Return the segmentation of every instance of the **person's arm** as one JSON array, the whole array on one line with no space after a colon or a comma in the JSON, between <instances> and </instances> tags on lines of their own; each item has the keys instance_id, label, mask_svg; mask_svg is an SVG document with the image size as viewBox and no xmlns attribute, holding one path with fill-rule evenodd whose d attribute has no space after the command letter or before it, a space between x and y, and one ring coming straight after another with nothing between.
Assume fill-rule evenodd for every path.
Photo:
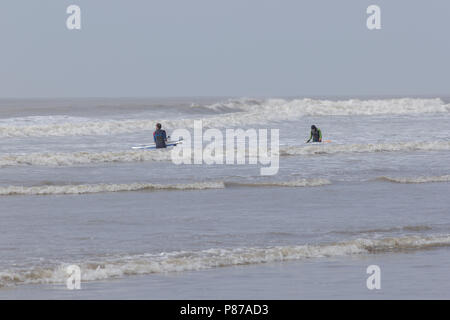
<instances>
[{"instance_id":1,"label":"person's arm","mask_svg":"<svg viewBox=\"0 0 450 320\"><path fill-rule=\"evenodd\" d=\"M311 141L312 137L312 131L310 134L310 138L308 139L306 143L309 143Z\"/></svg>"},{"instance_id":2,"label":"person's arm","mask_svg":"<svg viewBox=\"0 0 450 320\"><path fill-rule=\"evenodd\" d=\"M322 142L322 134L320 128L319 131L319 142Z\"/></svg>"},{"instance_id":3,"label":"person's arm","mask_svg":"<svg viewBox=\"0 0 450 320\"><path fill-rule=\"evenodd\" d=\"M153 134L154 141L156 144L156 139L155 132Z\"/></svg>"},{"instance_id":4,"label":"person's arm","mask_svg":"<svg viewBox=\"0 0 450 320\"><path fill-rule=\"evenodd\" d=\"M165 129L163 132L163 137L164 141L167 141L167 137Z\"/></svg>"}]
</instances>

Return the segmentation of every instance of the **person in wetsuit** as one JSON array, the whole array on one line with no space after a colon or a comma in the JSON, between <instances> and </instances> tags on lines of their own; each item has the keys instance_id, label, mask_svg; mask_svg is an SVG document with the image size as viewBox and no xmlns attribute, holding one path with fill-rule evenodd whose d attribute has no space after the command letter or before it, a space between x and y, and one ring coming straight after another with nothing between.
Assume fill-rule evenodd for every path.
<instances>
[{"instance_id":1,"label":"person in wetsuit","mask_svg":"<svg viewBox=\"0 0 450 320\"><path fill-rule=\"evenodd\" d=\"M322 142L322 135L321 130L314 125L312 125L311 128L311 132L309 140L306 142L309 143L312 139L313 141L314 142Z\"/></svg>"},{"instance_id":2,"label":"person in wetsuit","mask_svg":"<svg viewBox=\"0 0 450 320\"><path fill-rule=\"evenodd\" d=\"M166 144L167 138L166 131L161 129L161 125L162 124L158 123L156 125L156 130L153 134L154 141L156 145L156 148L166 148Z\"/></svg>"}]
</instances>

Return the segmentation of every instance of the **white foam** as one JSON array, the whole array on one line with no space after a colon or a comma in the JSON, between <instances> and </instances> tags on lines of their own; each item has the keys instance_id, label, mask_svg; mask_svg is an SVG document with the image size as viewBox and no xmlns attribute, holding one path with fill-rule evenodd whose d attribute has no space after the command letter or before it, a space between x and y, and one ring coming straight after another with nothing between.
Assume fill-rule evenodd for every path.
<instances>
[{"instance_id":1,"label":"white foam","mask_svg":"<svg viewBox=\"0 0 450 320\"><path fill-rule=\"evenodd\" d=\"M217 116L201 118L205 127L221 128L225 127L264 124L276 121L292 120L304 116L358 115L405 114L412 114L450 112L450 106L445 104L441 99L416 99L406 98L404 99L369 100L353 100L339 101L304 99L285 100L281 99L253 100L246 99L234 100L209 106L209 108L215 110L224 109L236 111L231 113L225 113ZM194 119L168 120L158 119L135 119L130 120L86 121L65 121L48 124L17 125L13 123L9 124L0 124L0 137L30 137L53 136L84 135L106 135L145 131L152 131L156 122L161 122L168 128L188 128L193 126Z\"/></svg>"},{"instance_id":2,"label":"white foam","mask_svg":"<svg viewBox=\"0 0 450 320\"><path fill-rule=\"evenodd\" d=\"M52 166L68 166L100 163L127 162L158 161L171 161L171 153L169 149L166 150L133 150L109 152L85 152L63 153L53 153L49 152L43 153L15 154L5 154L0 156L0 167L8 166L27 165Z\"/></svg>"},{"instance_id":3,"label":"white foam","mask_svg":"<svg viewBox=\"0 0 450 320\"><path fill-rule=\"evenodd\" d=\"M258 182L250 183L244 183L234 182L230 183L221 181L205 182L197 182L182 184L162 184L140 183L139 182L126 184L81 184L59 185L20 186L8 186L0 187L0 196L23 195L52 195L75 194L84 194L110 192L124 192L146 190L195 190L218 189L222 189L229 186L264 187L312 187L332 184L329 180L317 178L311 179L303 179L291 181Z\"/></svg>"},{"instance_id":4,"label":"white foam","mask_svg":"<svg viewBox=\"0 0 450 320\"><path fill-rule=\"evenodd\" d=\"M0 119L0 128L4 126L9 126L24 127L32 125L51 125L63 123L83 123L91 119L83 117L78 117L63 115L48 115L46 116L30 116L24 117L4 118Z\"/></svg>"},{"instance_id":5,"label":"white foam","mask_svg":"<svg viewBox=\"0 0 450 320\"><path fill-rule=\"evenodd\" d=\"M354 99L334 101L330 100L306 99L294 99L290 100L280 99L267 99L263 100L253 99L234 99L209 105L203 107L215 110L227 110L251 112L256 112L275 111L291 115L314 116L345 115L368 115L391 114L413 114L443 112L450 112L450 106L438 98L430 99L401 98L399 99L387 99L365 100Z\"/></svg>"},{"instance_id":6,"label":"white foam","mask_svg":"<svg viewBox=\"0 0 450 320\"><path fill-rule=\"evenodd\" d=\"M223 182L195 182L197 183L181 184L161 184L141 183L119 184L91 184L69 185L51 185L33 186L29 187L25 186L14 186L0 187L0 195L4 196L11 195L50 195L73 194L83 194L107 192L120 192L146 190L199 190L225 188Z\"/></svg>"},{"instance_id":7,"label":"white foam","mask_svg":"<svg viewBox=\"0 0 450 320\"><path fill-rule=\"evenodd\" d=\"M261 248L236 248L232 249L218 248L200 251L188 251L115 257L101 260L94 260L65 263L52 267L37 267L25 270L5 270L0 273L0 286L4 286L23 283L56 283L63 284L67 281L66 267L71 264L77 264L81 269L81 276L83 281L99 280L132 275L173 272L193 271L221 267L256 264L326 257L346 256L403 250L421 250L445 246L450 246L450 235L435 235L433 236L409 236L378 239L359 239L336 243L290 246L281 246Z\"/></svg>"},{"instance_id":8,"label":"white foam","mask_svg":"<svg viewBox=\"0 0 450 320\"><path fill-rule=\"evenodd\" d=\"M226 186L230 185L231 186L235 185L239 186L254 187L311 187L327 185L332 184L328 179L318 178L312 178L310 179L301 179L289 181L270 181L264 182L242 183L238 183L234 182L230 183L225 183Z\"/></svg>"},{"instance_id":9,"label":"white foam","mask_svg":"<svg viewBox=\"0 0 450 320\"><path fill-rule=\"evenodd\" d=\"M446 182L450 182L450 175L443 175L441 176L432 176L410 177L379 177L378 180L386 181L390 182L406 184L412 184L427 183Z\"/></svg>"},{"instance_id":10,"label":"white foam","mask_svg":"<svg viewBox=\"0 0 450 320\"><path fill-rule=\"evenodd\" d=\"M401 152L424 151L445 151L450 150L450 141L444 141L420 142L406 142L390 143L368 144L320 144L301 146L280 147L280 155L284 156L295 155L307 155L324 154L347 153L361 153L384 152Z\"/></svg>"},{"instance_id":11,"label":"white foam","mask_svg":"<svg viewBox=\"0 0 450 320\"><path fill-rule=\"evenodd\" d=\"M168 150L138 150L94 152L54 153L50 152L40 153L18 154L6 154L0 155L0 167L11 166L29 165L46 166L68 166L120 162L118 163L152 161L171 161L171 152ZM279 154L282 156L307 155L345 153L397 152L432 151L443 151L450 150L450 141L434 141L432 142L406 142L375 144L332 144L296 146L281 146ZM252 153L247 150L247 154Z\"/></svg>"}]
</instances>

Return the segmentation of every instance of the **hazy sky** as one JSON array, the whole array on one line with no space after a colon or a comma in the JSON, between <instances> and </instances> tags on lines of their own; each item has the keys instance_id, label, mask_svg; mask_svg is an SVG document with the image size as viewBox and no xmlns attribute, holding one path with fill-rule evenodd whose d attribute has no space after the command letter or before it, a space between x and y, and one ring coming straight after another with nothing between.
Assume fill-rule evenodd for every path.
<instances>
[{"instance_id":1,"label":"hazy sky","mask_svg":"<svg viewBox=\"0 0 450 320\"><path fill-rule=\"evenodd\" d=\"M90 97L211 96L293 96L316 95L450 95L450 1L446 0L308 0L19 0L0 0L0 37L1 41L0 84L0 97ZM80 5L82 12L82 31L71 31L66 28L66 8L72 4ZM366 26L366 7L374 3L381 7L382 30L369 31Z\"/></svg>"}]
</instances>

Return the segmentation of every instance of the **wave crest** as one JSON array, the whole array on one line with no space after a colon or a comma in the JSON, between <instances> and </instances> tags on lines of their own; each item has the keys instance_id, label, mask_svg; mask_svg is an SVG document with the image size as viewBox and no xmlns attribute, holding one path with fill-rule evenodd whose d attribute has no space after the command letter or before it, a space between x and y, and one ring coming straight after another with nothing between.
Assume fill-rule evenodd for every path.
<instances>
[{"instance_id":1,"label":"wave crest","mask_svg":"<svg viewBox=\"0 0 450 320\"><path fill-rule=\"evenodd\" d=\"M377 180L404 184L414 184L427 183L446 182L450 182L450 175L443 175L441 176L432 176L410 177L387 177L385 176L377 178Z\"/></svg>"},{"instance_id":2,"label":"wave crest","mask_svg":"<svg viewBox=\"0 0 450 320\"><path fill-rule=\"evenodd\" d=\"M51 185L33 186L29 187L25 186L14 186L0 187L0 195L52 195L75 194L84 194L108 192L122 192L148 190L194 190L217 189L221 189L225 187L223 182L195 182L197 183L183 184L169 184L165 185L159 184L142 183L120 184L91 184L69 185Z\"/></svg>"},{"instance_id":3,"label":"wave crest","mask_svg":"<svg viewBox=\"0 0 450 320\"><path fill-rule=\"evenodd\" d=\"M7 154L0 155L0 167L11 166L29 165L44 166L67 166L119 162L167 161L171 161L171 154L170 150L129 150L125 151L84 152L62 153L51 153ZM280 156L311 155L347 153L395 152L434 151L445 151L450 150L450 141L435 141L431 142L407 142L376 144L344 144L340 145L334 144L313 145L301 146L286 146L280 147ZM245 154L251 154L248 149Z\"/></svg>"},{"instance_id":4,"label":"wave crest","mask_svg":"<svg viewBox=\"0 0 450 320\"><path fill-rule=\"evenodd\" d=\"M280 156L305 155L329 154L344 153L362 153L385 152L400 152L423 151L445 151L450 150L450 141L434 141L432 142L404 142L392 143L370 144L343 144L339 145L335 144L325 144L302 146L293 146L280 148Z\"/></svg>"},{"instance_id":5,"label":"wave crest","mask_svg":"<svg viewBox=\"0 0 450 320\"><path fill-rule=\"evenodd\" d=\"M154 150L150 151L146 150L131 151L101 152L85 152L63 153L40 153L18 154L6 154L0 156L0 167L24 165L49 166L68 166L89 164L117 162L131 162L154 161L171 161L171 155L170 150Z\"/></svg>"},{"instance_id":6,"label":"wave crest","mask_svg":"<svg viewBox=\"0 0 450 320\"><path fill-rule=\"evenodd\" d=\"M311 187L327 185L331 184L331 181L327 179L317 178L310 179L301 179L289 181L270 181L266 182L248 183L226 182L224 186L232 186L255 187Z\"/></svg>"},{"instance_id":7,"label":"wave crest","mask_svg":"<svg viewBox=\"0 0 450 320\"><path fill-rule=\"evenodd\" d=\"M217 111L233 111L210 117L204 117L197 120L203 120L203 126L218 128L234 126L243 126L269 123L275 121L285 121L307 116L327 116L401 114L441 113L450 112L450 106L445 104L441 99L419 99L406 98L402 99L370 100L352 100L339 101L304 99L285 100L281 99L268 99L264 100L246 99L231 100L201 107ZM193 126L194 119L182 119L174 120L152 119L115 120L99 121L66 121L51 123L42 123L41 116L40 121L26 125L21 122L9 121L12 123L0 125L0 137L30 137L88 135L106 135L145 131L152 131L156 122L164 123L167 128L188 128Z\"/></svg>"},{"instance_id":8,"label":"wave crest","mask_svg":"<svg viewBox=\"0 0 450 320\"><path fill-rule=\"evenodd\" d=\"M86 184L56 185L47 181L44 185L34 186L12 186L0 187L0 196L23 195L50 195L85 194L111 192L124 192L150 190L195 190L218 189L223 189L227 187L237 186L252 187L266 187L270 186L277 187L311 187L331 184L330 180L322 179L302 179L291 181L260 182L250 183L228 182L219 181L215 182L197 182L182 184L162 184L140 183L139 182L126 184Z\"/></svg>"},{"instance_id":9,"label":"wave crest","mask_svg":"<svg viewBox=\"0 0 450 320\"><path fill-rule=\"evenodd\" d=\"M231 249L219 248L200 251L188 251L116 257L103 260L82 261L77 264L81 269L81 276L83 281L99 280L120 277L127 275L137 275L158 273L192 271L229 266L259 264L264 263L299 260L312 258L346 256L375 253L410 250L423 250L450 246L450 235L436 235L432 236L410 236L376 239L358 239L342 242L321 244L290 246L283 246L260 248L237 248ZM67 279L66 268L69 264L62 264L54 267L36 267L29 270L6 270L0 273L0 286L5 286L24 283L46 283L63 284Z\"/></svg>"}]
</instances>

